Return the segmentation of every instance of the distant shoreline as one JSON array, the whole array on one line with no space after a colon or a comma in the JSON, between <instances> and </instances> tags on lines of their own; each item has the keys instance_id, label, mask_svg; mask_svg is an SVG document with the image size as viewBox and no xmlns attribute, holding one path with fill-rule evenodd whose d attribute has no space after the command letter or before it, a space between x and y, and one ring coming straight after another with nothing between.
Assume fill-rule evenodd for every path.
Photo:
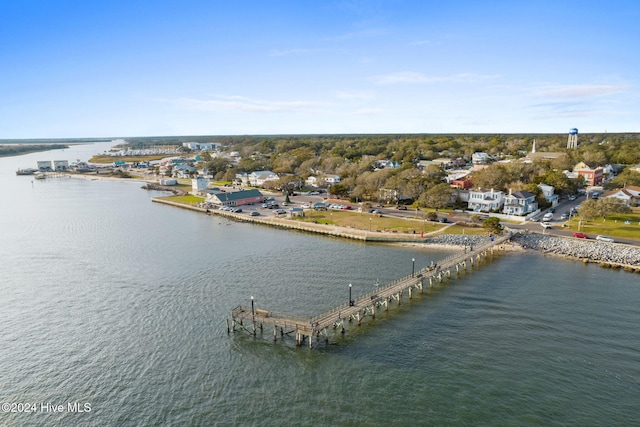
<instances>
[{"instance_id":1,"label":"distant shoreline","mask_svg":"<svg viewBox=\"0 0 640 427\"><path fill-rule=\"evenodd\" d=\"M61 150L69 148L69 146L74 144L66 144L62 145L58 144L42 145L33 145L11 144L0 144L0 157L16 157L29 154L46 151L55 150ZM7 149L9 147L12 149Z\"/></svg>"}]
</instances>

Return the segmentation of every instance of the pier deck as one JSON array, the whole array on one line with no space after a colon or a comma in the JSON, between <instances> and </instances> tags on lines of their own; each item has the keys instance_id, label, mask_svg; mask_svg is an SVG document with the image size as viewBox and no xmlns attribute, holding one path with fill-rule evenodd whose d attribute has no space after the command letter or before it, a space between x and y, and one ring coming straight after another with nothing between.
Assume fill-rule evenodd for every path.
<instances>
[{"instance_id":1,"label":"pier deck","mask_svg":"<svg viewBox=\"0 0 640 427\"><path fill-rule=\"evenodd\" d=\"M461 252L450 256L440 261L435 265L418 270L411 274L379 287L375 290L359 296L351 301L314 316L308 317L275 312L254 307L238 306L232 310L232 326L228 330L244 329L255 336L258 330L263 331L265 325L272 327L274 340L278 337L295 333L296 344L301 346L306 338L311 348L314 336L318 338L322 337L328 342L328 329L340 327L343 333L345 321L354 320L360 323L362 319L368 315L375 317L376 309L382 308L386 310L391 301L401 302L403 293L407 291L410 299L415 289L421 292L426 282L430 286L436 281L440 282L445 278L451 277L451 269L466 268L482 258L496 246L510 239L512 234L506 231L505 234L483 244L466 248Z\"/></svg>"}]
</instances>

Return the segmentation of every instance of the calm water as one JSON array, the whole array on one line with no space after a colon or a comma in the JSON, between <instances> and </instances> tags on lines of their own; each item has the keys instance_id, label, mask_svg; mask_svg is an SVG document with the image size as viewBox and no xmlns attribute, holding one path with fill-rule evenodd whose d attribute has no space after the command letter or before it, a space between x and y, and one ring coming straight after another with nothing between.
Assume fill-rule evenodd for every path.
<instances>
[{"instance_id":1,"label":"calm water","mask_svg":"<svg viewBox=\"0 0 640 427\"><path fill-rule=\"evenodd\" d=\"M355 293L370 291L377 280L382 283L410 272L412 256L418 266L446 256L451 252L359 244L237 223L149 202L157 193L142 191L139 183L94 181L65 178L41 181L15 176L15 168L35 166L36 159L85 159L109 145L98 144L56 152L0 159L0 179L4 193L0 219L0 266L2 298L0 309L0 402L37 402L38 413L0 413L0 425L121 425L126 426L205 425L543 425L636 425L640 423L640 281L637 275L535 255L511 254L499 256L476 271L411 301L359 327L350 326L345 336L313 350L269 341L238 333L228 337L224 323L234 305L248 304L252 295L260 308L310 315L348 300L348 283L353 283ZM41 403L66 404L70 402L90 403L91 413L43 413Z\"/></svg>"}]
</instances>

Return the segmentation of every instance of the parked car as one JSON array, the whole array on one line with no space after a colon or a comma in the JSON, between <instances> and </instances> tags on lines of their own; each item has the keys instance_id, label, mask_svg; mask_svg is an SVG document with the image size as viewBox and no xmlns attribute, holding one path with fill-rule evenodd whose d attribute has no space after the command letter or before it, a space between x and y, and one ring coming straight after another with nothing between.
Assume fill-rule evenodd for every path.
<instances>
[{"instance_id":1,"label":"parked car","mask_svg":"<svg viewBox=\"0 0 640 427\"><path fill-rule=\"evenodd\" d=\"M546 213L543 217L543 221L546 222L551 221L553 218L553 213L549 212L550 213Z\"/></svg>"},{"instance_id":2,"label":"parked car","mask_svg":"<svg viewBox=\"0 0 640 427\"><path fill-rule=\"evenodd\" d=\"M304 209L308 209L311 208L311 205L308 203L304 203L300 206Z\"/></svg>"},{"instance_id":3,"label":"parked car","mask_svg":"<svg viewBox=\"0 0 640 427\"><path fill-rule=\"evenodd\" d=\"M345 210L350 210L353 208L349 205L345 205L340 209Z\"/></svg>"},{"instance_id":4,"label":"parked car","mask_svg":"<svg viewBox=\"0 0 640 427\"><path fill-rule=\"evenodd\" d=\"M447 223L448 221L448 219L446 217L442 217L437 220L441 223Z\"/></svg>"},{"instance_id":5,"label":"parked car","mask_svg":"<svg viewBox=\"0 0 640 427\"><path fill-rule=\"evenodd\" d=\"M575 232L574 234L573 232L573 237L584 239L588 239L589 237L585 234L579 232Z\"/></svg>"},{"instance_id":6,"label":"parked car","mask_svg":"<svg viewBox=\"0 0 640 427\"><path fill-rule=\"evenodd\" d=\"M407 210L407 209L406 205L400 205L396 207L398 208L396 209L401 210Z\"/></svg>"},{"instance_id":7,"label":"parked car","mask_svg":"<svg viewBox=\"0 0 640 427\"><path fill-rule=\"evenodd\" d=\"M561 220L565 220L569 218L569 213L566 212L562 214L560 218Z\"/></svg>"},{"instance_id":8,"label":"parked car","mask_svg":"<svg viewBox=\"0 0 640 427\"><path fill-rule=\"evenodd\" d=\"M260 212L256 211L252 211L251 213L250 211L250 216L260 216Z\"/></svg>"},{"instance_id":9,"label":"parked car","mask_svg":"<svg viewBox=\"0 0 640 427\"><path fill-rule=\"evenodd\" d=\"M571 201L572 201L576 200L576 196L574 195L570 195L568 199Z\"/></svg>"},{"instance_id":10,"label":"parked car","mask_svg":"<svg viewBox=\"0 0 640 427\"><path fill-rule=\"evenodd\" d=\"M552 224L549 222L542 222L540 223L541 225L544 229L548 229L552 228Z\"/></svg>"},{"instance_id":11,"label":"parked car","mask_svg":"<svg viewBox=\"0 0 640 427\"><path fill-rule=\"evenodd\" d=\"M596 241L597 240L605 242L614 243L614 239L610 237L601 235L599 235L596 237Z\"/></svg>"}]
</instances>

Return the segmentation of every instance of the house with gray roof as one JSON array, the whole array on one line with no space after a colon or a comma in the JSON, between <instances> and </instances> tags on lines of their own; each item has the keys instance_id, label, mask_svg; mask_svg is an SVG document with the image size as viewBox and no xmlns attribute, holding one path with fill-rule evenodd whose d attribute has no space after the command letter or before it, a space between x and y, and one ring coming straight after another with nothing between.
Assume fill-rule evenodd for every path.
<instances>
[{"instance_id":1,"label":"house with gray roof","mask_svg":"<svg viewBox=\"0 0 640 427\"><path fill-rule=\"evenodd\" d=\"M520 191L504 196L504 204L503 213L509 215L515 215L522 216L534 212L538 209L538 203L535 201L536 195L526 191Z\"/></svg>"}]
</instances>

